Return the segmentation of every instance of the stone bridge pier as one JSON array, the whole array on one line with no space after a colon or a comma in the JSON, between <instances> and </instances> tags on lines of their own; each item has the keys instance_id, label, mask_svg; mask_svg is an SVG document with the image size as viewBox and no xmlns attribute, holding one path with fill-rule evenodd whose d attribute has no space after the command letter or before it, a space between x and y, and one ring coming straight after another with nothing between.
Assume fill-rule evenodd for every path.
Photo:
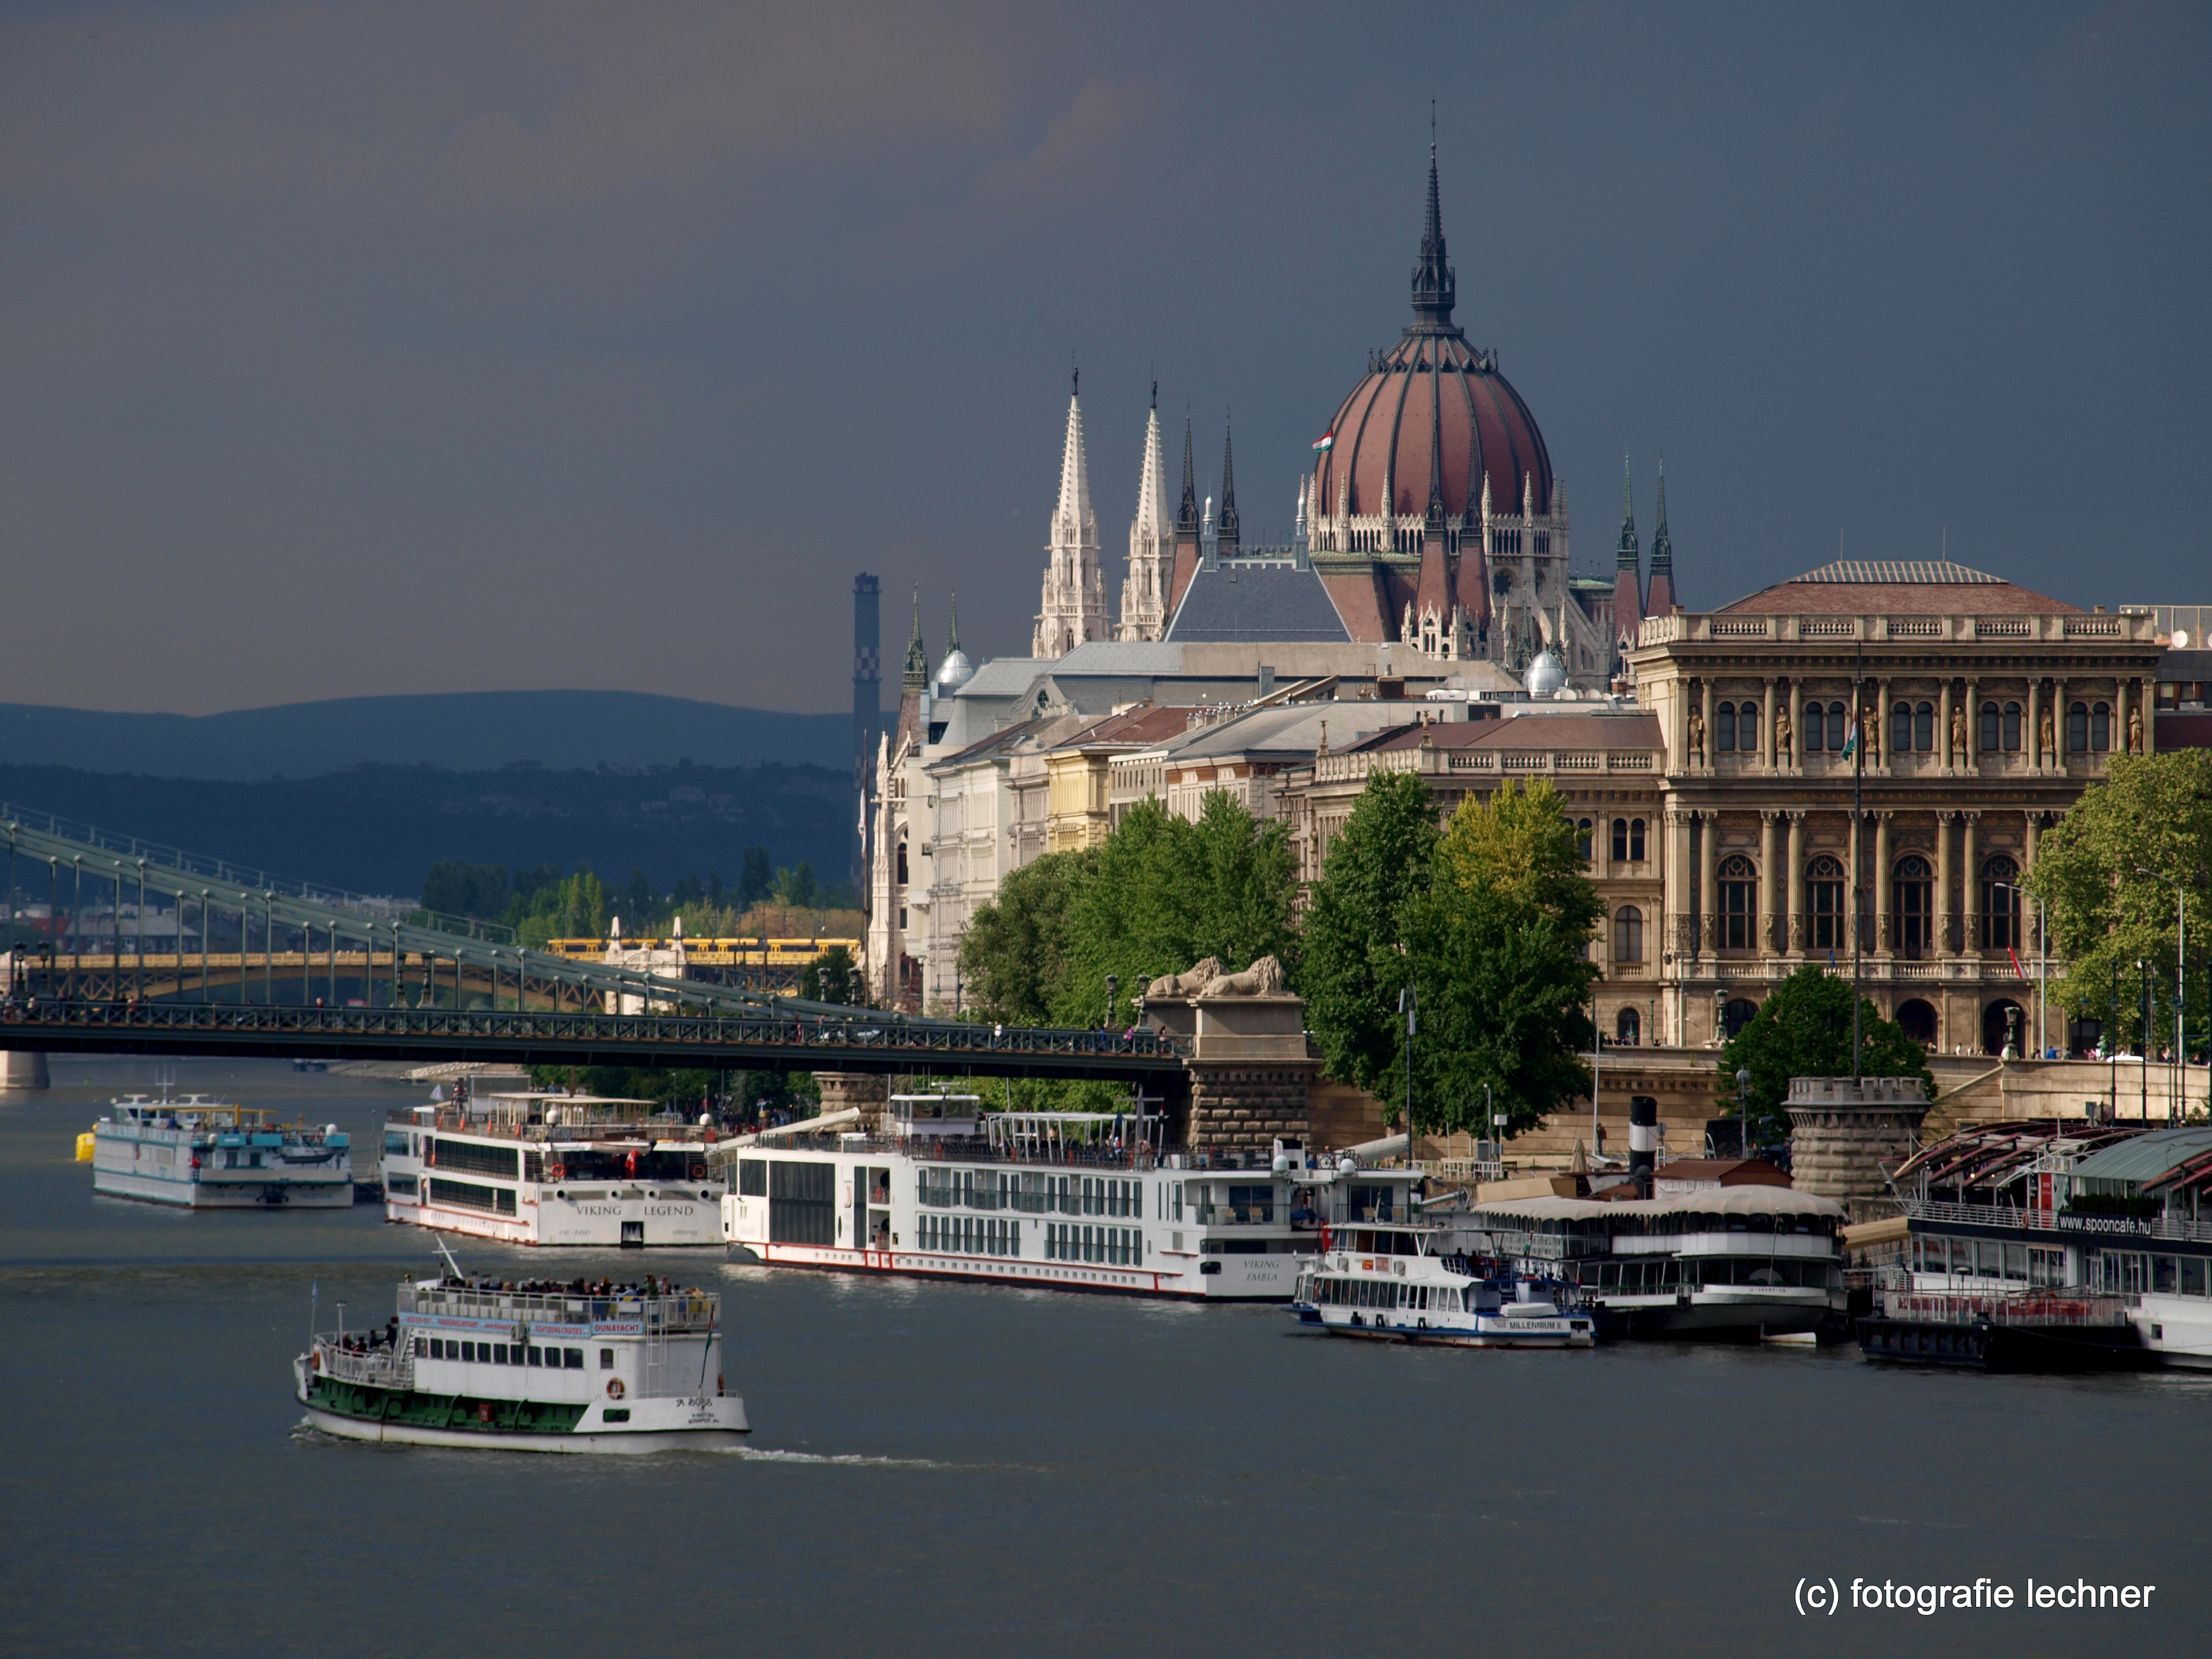
<instances>
[{"instance_id":1,"label":"stone bridge pier","mask_svg":"<svg viewBox=\"0 0 2212 1659\"><path fill-rule=\"evenodd\" d=\"M1184 1142L1193 1152L1267 1153L1277 1138L1308 1140L1310 1132L1310 1093L1322 1061L1311 1050L1304 1031L1303 1000L1284 991L1251 994L1201 991L1195 994L1147 995L1146 1014L1160 1030L1189 1040L1189 1106Z\"/></svg>"}]
</instances>

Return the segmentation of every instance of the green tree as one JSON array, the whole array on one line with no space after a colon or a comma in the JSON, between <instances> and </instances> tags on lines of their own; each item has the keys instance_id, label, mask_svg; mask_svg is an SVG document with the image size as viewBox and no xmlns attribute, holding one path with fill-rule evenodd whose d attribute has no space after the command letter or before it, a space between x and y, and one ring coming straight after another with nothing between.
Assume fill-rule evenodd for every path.
<instances>
[{"instance_id":1,"label":"green tree","mask_svg":"<svg viewBox=\"0 0 2212 1659\"><path fill-rule=\"evenodd\" d=\"M1852 1076L1853 993L1849 981L1809 964L1790 975L1761 1004L1756 1015L1722 1051L1716 1088L1718 1115L1731 1115L1738 1109L1736 1072L1748 1069L1753 1136L1787 1134L1790 1126L1781 1107L1794 1076ZM1933 1101L1936 1089L1923 1049L1894 1022L1883 1018L1870 1000L1859 1007L1863 1039L1859 1071L1871 1076L1918 1076Z\"/></svg>"},{"instance_id":2,"label":"green tree","mask_svg":"<svg viewBox=\"0 0 2212 1659\"><path fill-rule=\"evenodd\" d=\"M1075 890L1096 863L1096 852L1086 850L1046 854L1006 876L996 896L976 909L963 938L959 956L963 1007L983 1018L1029 1026L1048 1024L1067 990L1070 912Z\"/></svg>"},{"instance_id":3,"label":"green tree","mask_svg":"<svg viewBox=\"0 0 2212 1659\"><path fill-rule=\"evenodd\" d=\"M1297 883L1285 828L1278 820L1260 823L1225 791L1206 795L1196 823L1171 814L1154 799L1133 806L1096 853L1095 862L1073 890L1069 910L1068 973L1054 1007L1054 1018L1068 1024L1090 1025L1106 1018L1107 976L1119 980L1116 1018L1123 1018L1138 988L1151 977L1184 969L1211 955L1235 970L1272 954L1295 976L1297 936L1293 921Z\"/></svg>"},{"instance_id":4,"label":"green tree","mask_svg":"<svg viewBox=\"0 0 2212 1659\"><path fill-rule=\"evenodd\" d=\"M799 994L800 1000L849 1006L863 1006L865 999L865 980L848 946L839 945L830 947L800 970Z\"/></svg>"},{"instance_id":5,"label":"green tree","mask_svg":"<svg viewBox=\"0 0 2212 1659\"><path fill-rule=\"evenodd\" d=\"M2101 1021L2121 1040L2137 1042L2142 962L2149 963L2169 995L2177 950L2177 896L2185 891L2189 953L2199 957L2212 938L2212 750L2198 749L2144 756L2113 755L2106 781L2090 785L2060 823L2043 837L2025 885L2046 908L2051 948L2067 966L2052 994L2067 1008Z\"/></svg>"},{"instance_id":6,"label":"green tree","mask_svg":"<svg viewBox=\"0 0 2212 1659\"><path fill-rule=\"evenodd\" d=\"M1561 939L1574 941L1578 952L1603 913L1603 905L1587 874L1565 799L1547 779L1536 779L1522 790L1509 778L1486 798L1465 797L1437 845L1437 868L1463 891L1486 890L1558 922Z\"/></svg>"},{"instance_id":7,"label":"green tree","mask_svg":"<svg viewBox=\"0 0 2212 1659\"><path fill-rule=\"evenodd\" d=\"M763 846L753 846L743 849L741 874L738 884L736 907L740 912L770 896L774 885L774 872L769 849Z\"/></svg>"},{"instance_id":8,"label":"green tree","mask_svg":"<svg viewBox=\"0 0 2212 1659\"><path fill-rule=\"evenodd\" d=\"M485 921L499 920L508 906L510 893L507 868L502 865L475 865L463 860L434 862L426 875L422 890L421 907L430 912Z\"/></svg>"},{"instance_id":9,"label":"green tree","mask_svg":"<svg viewBox=\"0 0 2212 1659\"><path fill-rule=\"evenodd\" d=\"M802 860L794 869L777 871L775 896L778 902L793 908L803 908L814 904L817 896L817 878L811 861Z\"/></svg>"},{"instance_id":10,"label":"green tree","mask_svg":"<svg viewBox=\"0 0 2212 1659\"><path fill-rule=\"evenodd\" d=\"M1342 830L1328 849L1322 876L1311 890L1302 939L1302 976L1309 1028L1322 1049L1329 1076L1370 1091L1398 1064L1402 1023L1395 1014L1396 997L1406 979L1403 915L1408 902L1428 890L1437 833L1433 798L1425 781L1416 773L1372 772Z\"/></svg>"}]
</instances>

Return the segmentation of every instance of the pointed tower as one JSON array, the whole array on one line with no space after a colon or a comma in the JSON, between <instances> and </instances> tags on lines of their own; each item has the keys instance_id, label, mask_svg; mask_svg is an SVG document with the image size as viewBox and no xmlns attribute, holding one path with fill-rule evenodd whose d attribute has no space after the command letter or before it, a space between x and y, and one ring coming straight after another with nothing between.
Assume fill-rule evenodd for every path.
<instances>
[{"instance_id":1,"label":"pointed tower","mask_svg":"<svg viewBox=\"0 0 2212 1659\"><path fill-rule=\"evenodd\" d=\"M1625 455L1623 520L1618 548L1613 610L1617 641L1622 647L1633 647L1638 638L1644 611L1641 585L1640 549L1632 507L1632 487Z\"/></svg>"},{"instance_id":2,"label":"pointed tower","mask_svg":"<svg viewBox=\"0 0 2212 1659\"><path fill-rule=\"evenodd\" d=\"M1240 540L1239 522L1236 503L1233 469L1233 447L1232 434L1225 425L1224 471L1220 509L1216 520L1216 558L1238 556Z\"/></svg>"},{"instance_id":3,"label":"pointed tower","mask_svg":"<svg viewBox=\"0 0 2212 1659\"><path fill-rule=\"evenodd\" d=\"M921 630L918 586L914 593L912 633L903 664L895 749L922 741L921 702L929 685L929 661Z\"/></svg>"},{"instance_id":4,"label":"pointed tower","mask_svg":"<svg viewBox=\"0 0 2212 1659\"><path fill-rule=\"evenodd\" d=\"M1455 301L1455 274L1447 259L1445 240L1442 232L1436 143L1432 120L1431 150L1424 228L1417 264L1413 275L1411 296L1417 329L1440 332L1452 330L1452 314Z\"/></svg>"},{"instance_id":5,"label":"pointed tower","mask_svg":"<svg viewBox=\"0 0 2212 1659\"><path fill-rule=\"evenodd\" d=\"M1182 481L1174 531L1175 547L1170 584L1166 598L1165 612L1170 621L1200 562L1200 510L1195 486L1191 420L1187 412L1182 461Z\"/></svg>"},{"instance_id":6,"label":"pointed tower","mask_svg":"<svg viewBox=\"0 0 2212 1659\"><path fill-rule=\"evenodd\" d=\"M1662 459L1659 467L1655 527L1650 580L1644 615L1657 617L1669 614L1677 602L1672 580L1672 550L1667 518Z\"/></svg>"},{"instance_id":7,"label":"pointed tower","mask_svg":"<svg viewBox=\"0 0 2212 1659\"><path fill-rule=\"evenodd\" d=\"M1117 637L1123 641L1157 641L1164 631L1175 547L1175 527L1166 505L1164 459L1157 406L1157 384L1155 380L1144 441L1137 510L1130 529L1127 574L1121 592Z\"/></svg>"},{"instance_id":8,"label":"pointed tower","mask_svg":"<svg viewBox=\"0 0 2212 1659\"><path fill-rule=\"evenodd\" d=\"M1085 642L1109 637L1096 518L1089 494L1079 396L1079 374L1073 380L1064 443L1062 471L1058 504L1053 516L1041 605L1033 635L1032 656L1042 659L1059 659Z\"/></svg>"}]
</instances>

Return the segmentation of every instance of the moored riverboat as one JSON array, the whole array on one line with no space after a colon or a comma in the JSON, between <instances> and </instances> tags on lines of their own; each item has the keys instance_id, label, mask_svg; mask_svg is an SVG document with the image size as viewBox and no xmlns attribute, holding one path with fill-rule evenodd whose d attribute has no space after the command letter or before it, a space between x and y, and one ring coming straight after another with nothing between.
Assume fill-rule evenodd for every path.
<instances>
[{"instance_id":1,"label":"moored riverboat","mask_svg":"<svg viewBox=\"0 0 2212 1659\"><path fill-rule=\"evenodd\" d=\"M1301 1324L1328 1334L1366 1340L1470 1347L1588 1347L1595 1342L1594 1321L1585 1310L1558 1306L1551 1291L1526 1279L1502 1286L1480 1271L1458 1228L1431 1224L1401 1224L1349 1226L1328 1230L1326 1247L1302 1274L1291 1309Z\"/></svg>"},{"instance_id":2,"label":"moored riverboat","mask_svg":"<svg viewBox=\"0 0 2212 1659\"><path fill-rule=\"evenodd\" d=\"M535 1281L511 1285L453 1274L400 1285L396 1312L380 1329L319 1334L294 1363L295 1394L313 1427L343 1438L428 1445L560 1452L644 1452L736 1446L749 1430L742 1398L726 1392L718 1294L663 1284L649 1277L636 1284Z\"/></svg>"},{"instance_id":3,"label":"moored riverboat","mask_svg":"<svg viewBox=\"0 0 2212 1659\"><path fill-rule=\"evenodd\" d=\"M1307 1162L1300 1148L1265 1153L1167 1152L1152 1144L1133 1115L1042 1112L984 1114L974 1096L896 1096L877 1133L860 1128L857 1112L805 1121L726 1146L716 1156L734 1164L734 1182L721 1207L730 1255L738 1261L1025 1286L1202 1300L1287 1300L1294 1291L1302 1258L1316 1250L1319 1217L1300 1212L1291 1166Z\"/></svg>"},{"instance_id":4,"label":"moored riverboat","mask_svg":"<svg viewBox=\"0 0 2212 1659\"><path fill-rule=\"evenodd\" d=\"M334 1125L280 1124L275 1112L190 1095L177 1100L136 1096L117 1100L91 1131L94 1188L98 1194L196 1209L349 1208L354 1201L349 1139Z\"/></svg>"},{"instance_id":5,"label":"moored riverboat","mask_svg":"<svg viewBox=\"0 0 2212 1659\"><path fill-rule=\"evenodd\" d=\"M712 1124L691 1124L653 1102L531 1091L471 1096L463 1079L453 1099L392 1114L385 1132L382 1172L386 1219L523 1246L611 1247L710 1246L720 1241L721 1174L708 1161L718 1139Z\"/></svg>"},{"instance_id":6,"label":"moored riverboat","mask_svg":"<svg viewBox=\"0 0 2212 1659\"><path fill-rule=\"evenodd\" d=\"M1881 1311L1856 1322L1861 1350L1867 1358L1885 1362L1999 1371L2069 1372L2136 1370L2152 1363L2125 1297L2021 1291L1989 1294L1897 1292L1886 1296Z\"/></svg>"}]
</instances>

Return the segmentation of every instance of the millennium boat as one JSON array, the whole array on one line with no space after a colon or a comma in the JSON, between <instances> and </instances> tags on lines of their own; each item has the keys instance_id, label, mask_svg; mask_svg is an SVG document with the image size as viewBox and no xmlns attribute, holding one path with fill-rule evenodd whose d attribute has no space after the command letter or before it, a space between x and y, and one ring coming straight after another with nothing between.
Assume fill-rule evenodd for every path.
<instances>
[{"instance_id":1,"label":"millennium boat","mask_svg":"<svg viewBox=\"0 0 2212 1659\"><path fill-rule=\"evenodd\" d=\"M1675 1196L1613 1201L1550 1196L1475 1203L1464 1220L1472 1253L1501 1261L1516 1276L1564 1280L1596 1319L1601 1334L1657 1338L1749 1340L1827 1332L1843 1335L1848 1304L1838 1240L1845 1213L1834 1200L1781 1187L1745 1186L1699 1190Z\"/></svg>"},{"instance_id":2,"label":"millennium boat","mask_svg":"<svg viewBox=\"0 0 2212 1659\"><path fill-rule=\"evenodd\" d=\"M1595 1342L1594 1322L1588 1313L1573 1308L1563 1310L1533 1280L1514 1281L1510 1299L1468 1254L1457 1227L1409 1223L1334 1227L1326 1233L1324 1249L1303 1273L1291 1308L1300 1323L1328 1334L1369 1340L1467 1347L1589 1347Z\"/></svg>"},{"instance_id":3,"label":"millennium boat","mask_svg":"<svg viewBox=\"0 0 2212 1659\"><path fill-rule=\"evenodd\" d=\"M507 1285L454 1273L400 1285L397 1311L382 1328L318 1334L294 1363L296 1396L314 1428L343 1438L428 1445L573 1453L638 1453L735 1446L749 1431L742 1398L726 1393L718 1294L660 1284L649 1276L637 1284L534 1281Z\"/></svg>"},{"instance_id":4,"label":"millennium boat","mask_svg":"<svg viewBox=\"0 0 2212 1659\"><path fill-rule=\"evenodd\" d=\"M383 1174L386 1220L522 1245L595 1248L710 1246L721 1242L720 1203L724 1182L708 1162L717 1138L711 1121L691 1125L652 1102L540 1092L498 1093L473 1097L462 1079L454 1098L391 1114L385 1131Z\"/></svg>"},{"instance_id":5,"label":"millennium boat","mask_svg":"<svg viewBox=\"0 0 2212 1659\"><path fill-rule=\"evenodd\" d=\"M743 1262L1195 1300L1289 1300L1302 1263L1316 1249L1320 1216L1302 1206L1296 1184L1310 1178L1303 1151L1279 1146L1273 1152L1167 1152L1150 1144L1158 1119L1084 1112L981 1113L975 1096L894 1096L879 1134L857 1128L858 1112L837 1113L724 1144L715 1157L735 1163L735 1182L722 1202L723 1232L732 1259Z\"/></svg>"},{"instance_id":6,"label":"millennium boat","mask_svg":"<svg viewBox=\"0 0 2212 1659\"><path fill-rule=\"evenodd\" d=\"M115 1101L89 1133L95 1193L193 1209L345 1208L354 1204L349 1138L334 1126L279 1125L274 1112L189 1096L179 1101L135 1096Z\"/></svg>"}]
</instances>

